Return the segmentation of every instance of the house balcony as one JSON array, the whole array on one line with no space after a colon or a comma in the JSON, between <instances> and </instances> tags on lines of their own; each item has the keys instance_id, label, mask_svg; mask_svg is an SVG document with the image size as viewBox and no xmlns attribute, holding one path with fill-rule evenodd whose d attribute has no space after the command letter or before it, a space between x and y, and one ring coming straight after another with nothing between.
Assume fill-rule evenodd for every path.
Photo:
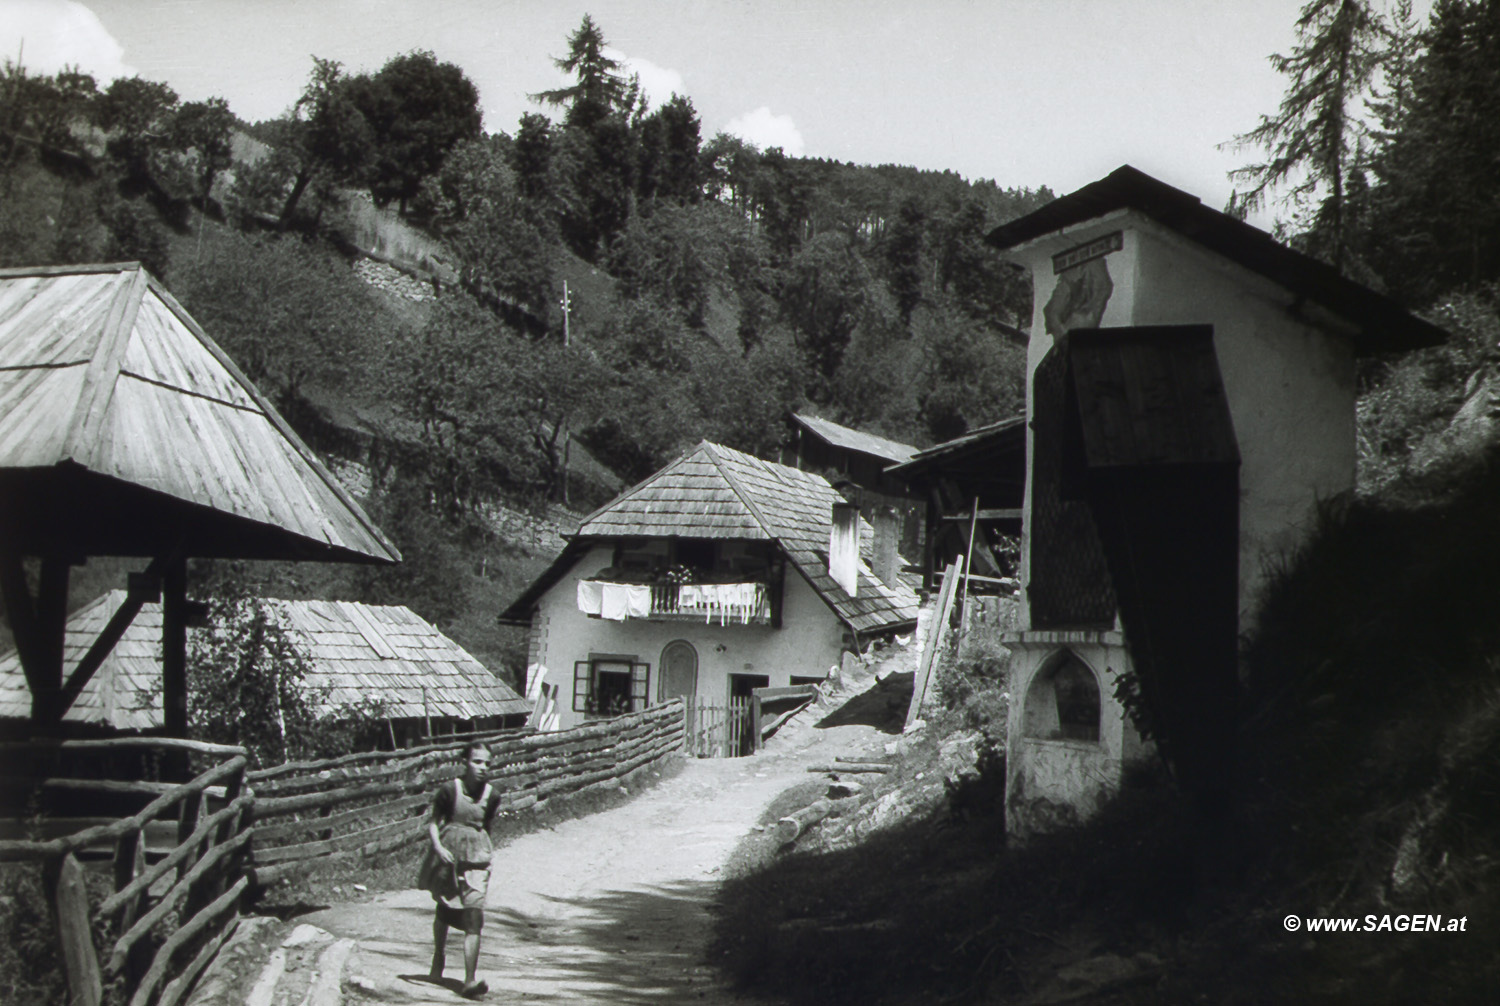
<instances>
[{"instance_id":1,"label":"house balcony","mask_svg":"<svg viewBox=\"0 0 1500 1006\"><path fill-rule=\"evenodd\" d=\"M767 625L772 623L771 593L766 583L758 581L726 583L629 583L592 580L579 581L577 599L579 610L589 615L616 621L643 619L654 621L700 621L707 624L730 625Z\"/></svg>"}]
</instances>

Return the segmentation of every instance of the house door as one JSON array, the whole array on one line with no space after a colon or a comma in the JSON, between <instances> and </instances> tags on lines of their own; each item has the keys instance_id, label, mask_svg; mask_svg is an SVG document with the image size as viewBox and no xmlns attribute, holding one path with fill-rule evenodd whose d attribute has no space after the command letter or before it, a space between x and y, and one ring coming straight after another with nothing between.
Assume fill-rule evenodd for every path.
<instances>
[{"instance_id":1,"label":"house door","mask_svg":"<svg viewBox=\"0 0 1500 1006\"><path fill-rule=\"evenodd\" d=\"M679 696L683 697L686 703L691 704L695 698L698 667L698 660L695 648L685 640L677 640L668 644L663 650L660 661L659 686L659 701L664 702Z\"/></svg>"}]
</instances>

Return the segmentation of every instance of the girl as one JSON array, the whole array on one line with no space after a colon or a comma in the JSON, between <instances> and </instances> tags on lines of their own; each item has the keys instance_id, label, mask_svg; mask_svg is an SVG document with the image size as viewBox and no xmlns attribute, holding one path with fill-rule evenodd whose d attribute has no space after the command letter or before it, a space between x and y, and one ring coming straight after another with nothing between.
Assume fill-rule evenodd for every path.
<instances>
[{"instance_id":1,"label":"girl","mask_svg":"<svg viewBox=\"0 0 1500 1006\"><path fill-rule=\"evenodd\" d=\"M450 925L464 932L465 979L461 995L477 999L488 991L487 983L476 979L485 898L488 884L492 847L488 832L499 805L499 795L485 780L491 753L483 743L475 742L465 747L463 776L442 785L434 795L428 829L430 846L419 873L418 886L430 892L436 902L433 928L434 950L429 977L439 981L444 971L447 933Z\"/></svg>"}]
</instances>

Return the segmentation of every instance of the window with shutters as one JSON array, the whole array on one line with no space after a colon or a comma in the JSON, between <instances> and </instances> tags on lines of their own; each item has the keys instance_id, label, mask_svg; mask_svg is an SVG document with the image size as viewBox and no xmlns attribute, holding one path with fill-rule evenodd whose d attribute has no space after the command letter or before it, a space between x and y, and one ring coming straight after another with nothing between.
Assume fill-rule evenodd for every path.
<instances>
[{"instance_id":1,"label":"window with shutters","mask_svg":"<svg viewBox=\"0 0 1500 1006\"><path fill-rule=\"evenodd\" d=\"M589 659L575 663L573 711L605 716L614 716L647 708L650 664L637 661L634 656L614 655L592 655Z\"/></svg>"}]
</instances>

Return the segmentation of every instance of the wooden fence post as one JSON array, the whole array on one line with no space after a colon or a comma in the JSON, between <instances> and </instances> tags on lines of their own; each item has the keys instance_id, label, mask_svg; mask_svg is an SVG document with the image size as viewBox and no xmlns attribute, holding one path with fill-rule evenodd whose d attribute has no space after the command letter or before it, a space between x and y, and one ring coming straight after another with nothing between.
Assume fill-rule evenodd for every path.
<instances>
[{"instance_id":1,"label":"wooden fence post","mask_svg":"<svg viewBox=\"0 0 1500 1006\"><path fill-rule=\"evenodd\" d=\"M761 698L757 695L752 695L750 700L751 724L751 753L758 752L762 746L761 732L762 728L762 705Z\"/></svg>"},{"instance_id":2,"label":"wooden fence post","mask_svg":"<svg viewBox=\"0 0 1500 1006\"><path fill-rule=\"evenodd\" d=\"M44 867L44 884L48 902L53 911L58 939L62 953L70 1006L98 1006L102 1000L102 977L97 955L92 940L87 896L82 869L72 851L49 860Z\"/></svg>"},{"instance_id":3,"label":"wooden fence post","mask_svg":"<svg viewBox=\"0 0 1500 1006\"><path fill-rule=\"evenodd\" d=\"M114 864L114 885L116 893L123 890L145 869L145 845L143 829L135 829L122 835L117 843ZM117 919L117 931L121 933L128 931L138 917L142 901L146 896L144 889L127 900L119 907ZM150 962L147 941L140 941L133 948L126 965L126 974L132 983L138 979Z\"/></svg>"}]
</instances>

